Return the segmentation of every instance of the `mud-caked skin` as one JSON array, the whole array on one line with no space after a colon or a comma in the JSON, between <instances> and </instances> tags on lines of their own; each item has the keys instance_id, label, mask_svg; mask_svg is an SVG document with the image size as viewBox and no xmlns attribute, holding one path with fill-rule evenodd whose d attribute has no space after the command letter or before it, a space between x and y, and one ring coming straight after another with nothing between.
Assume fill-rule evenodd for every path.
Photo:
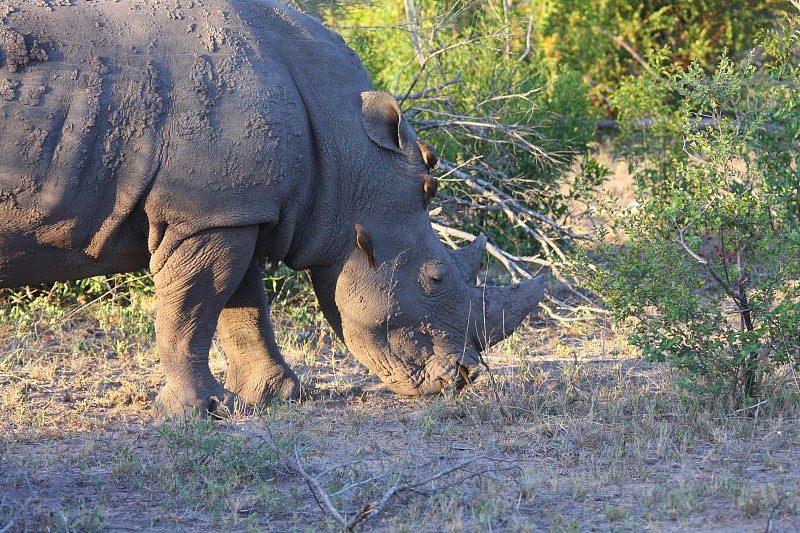
<instances>
[{"instance_id":1,"label":"mud-caked skin","mask_svg":"<svg viewBox=\"0 0 800 533\"><path fill-rule=\"evenodd\" d=\"M354 355L396 392L413 395L435 393L478 365L478 352L508 335L543 297L541 278L506 289L475 287L484 239L454 253L447 250L432 231L421 174L428 171L415 136L391 95L372 91L368 74L353 51L317 21L277 3L261 0L159 0L66 2L6 0L0 6L0 287L12 287L150 268L155 278L158 309L155 334L167 380L156 402L164 414L180 414L196 409L224 414L240 399L249 405L298 394L298 379L283 359L276 344L258 268L264 258L283 261L293 269L309 269L323 313ZM229 361L225 387L209 372L208 350L217 329ZM354 221L367 234L374 264L357 245Z\"/></svg>"}]
</instances>

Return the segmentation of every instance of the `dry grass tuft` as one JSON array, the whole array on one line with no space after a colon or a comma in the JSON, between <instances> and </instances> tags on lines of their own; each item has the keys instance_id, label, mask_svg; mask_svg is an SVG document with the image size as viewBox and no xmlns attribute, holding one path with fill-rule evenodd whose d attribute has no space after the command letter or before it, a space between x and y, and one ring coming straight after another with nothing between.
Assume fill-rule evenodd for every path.
<instances>
[{"instance_id":1,"label":"dry grass tuft","mask_svg":"<svg viewBox=\"0 0 800 533\"><path fill-rule=\"evenodd\" d=\"M295 330L282 330L290 338L288 355L310 389L301 404L275 406L236 422L175 421L153 426L149 410L161 379L148 326L119 324L107 309L64 320L43 315L19 326L3 325L0 359L0 404L5 415L0 422L0 529L8 525L10 531L140 529L158 531L339 530L330 511L284 458L299 462L347 521L363 512L362 529L388 531L465 531L704 530L731 531L797 528L799 523L798 376L789 368L766 390L762 404L738 411L719 401L695 399L680 389L671 370L644 362L625 342L625 329L601 323L577 323L565 329L536 321L486 355L497 382L494 389L485 375L461 393L412 400L391 394L319 329L300 336ZM211 360L216 373L225 373L224 355L215 347ZM270 433L281 455L256 435ZM374 512L393 486L396 491Z\"/></svg>"}]
</instances>

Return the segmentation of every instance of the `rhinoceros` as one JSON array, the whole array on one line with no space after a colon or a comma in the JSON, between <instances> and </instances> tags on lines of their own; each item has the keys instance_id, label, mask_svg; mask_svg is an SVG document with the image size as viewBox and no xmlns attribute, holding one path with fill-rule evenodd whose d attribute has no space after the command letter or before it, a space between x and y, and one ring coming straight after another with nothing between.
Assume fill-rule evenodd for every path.
<instances>
[{"instance_id":1,"label":"rhinoceros","mask_svg":"<svg viewBox=\"0 0 800 533\"><path fill-rule=\"evenodd\" d=\"M291 269L309 269L320 307L331 326L355 357L395 392L405 395L434 394L449 384L462 387L478 367L480 351L510 334L544 297L541 277L504 289L476 285L486 241L482 236L457 252L445 248L432 229L422 177L427 171L415 134L392 95L374 91L367 70L341 37L313 18L269 0L151 0L119 1L5 0L0 6L0 288L37 284L150 268L157 297L156 342L166 381L155 402L166 415L229 412L237 401L254 404L297 395L299 382L278 349L259 270L266 259L285 262ZM223 387L208 368L208 353L216 329L229 362ZM369 236L369 255L356 243L356 226Z\"/></svg>"}]
</instances>

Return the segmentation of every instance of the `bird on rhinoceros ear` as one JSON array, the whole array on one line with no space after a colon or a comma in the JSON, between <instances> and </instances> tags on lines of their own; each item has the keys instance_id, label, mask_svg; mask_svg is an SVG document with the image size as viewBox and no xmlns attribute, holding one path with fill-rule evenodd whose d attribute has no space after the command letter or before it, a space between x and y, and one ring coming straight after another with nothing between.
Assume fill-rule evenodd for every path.
<instances>
[{"instance_id":1,"label":"bird on rhinoceros ear","mask_svg":"<svg viewBox=\"0 0 800 533\"><path fill-rule=\"evenodd\" d=\"M431 170L437 166L438 162L438 158L433 147L426 142L422 141L416 141L421 151L422 159L428 170Z\"/></svg>"},{"instance_id":2,"label":"bird on rhinoceros ear","mask_svg":"<svg viewBox=\"0 0 800 533\"><path fill-rule=\"evenodd\" d=\"M421 174L420 175L424 180L423 188L426 195L424 201L424 208L427 209L429 200L429 198L435 198L438 190L438 182L437 178L431 175Z\"/></svg>"},{"instance_id":3,"label":"bird on rhinoceros ear","mask_svg":"<svg viewBox=\"0 0 800 533\"><path fill-rule=\"evenodd\" d=\"M369 268L374 268L374 256L372 240L365 228L354 221L352 222L356 232L356 242L359 249L366 255Z\"/></svg>"}]
</instances>

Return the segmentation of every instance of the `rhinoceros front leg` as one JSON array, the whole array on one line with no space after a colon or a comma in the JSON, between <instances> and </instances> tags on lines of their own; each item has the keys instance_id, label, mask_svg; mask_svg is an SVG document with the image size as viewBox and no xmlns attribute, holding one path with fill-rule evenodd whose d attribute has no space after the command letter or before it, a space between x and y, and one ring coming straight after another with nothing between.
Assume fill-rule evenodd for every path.
<instances>
[{"instance_id":1,"label":"rhinoceros front leg","mask_svg":"<svg viewBox=\"0 0 800 533\"><path fill-rule=\"evenodd\" d=\"M229 362L226 381L226 388L234 392L251 405L270 402L274 397L284 400L297 397L299 393L299 381L282 356L275 340L274 332L269 315L269 307L260 275L258 262L253 260L238 288L228 301L219 318L218 329L221 341Z\"/></svg>"},{"instance_id":2,"label":"rhinoceros front leg","mask_svg":"<svg viewBox=\"0 0 800 533\"><path fill-rule=\"evenodd\" d=\"M156 335L161 362L166 374L166 382L156 400L156 409L159 414L170 416L188 414L196 410L203 416L208 413L224 417L233 411L235 395L223 387L214 377L208 365L209 350L221 311L239 286L252 258L258 231L258 227L246 227L209 230L182 241L154 275L158 308L156 323Z\"/></svg>"}]
</instances>

